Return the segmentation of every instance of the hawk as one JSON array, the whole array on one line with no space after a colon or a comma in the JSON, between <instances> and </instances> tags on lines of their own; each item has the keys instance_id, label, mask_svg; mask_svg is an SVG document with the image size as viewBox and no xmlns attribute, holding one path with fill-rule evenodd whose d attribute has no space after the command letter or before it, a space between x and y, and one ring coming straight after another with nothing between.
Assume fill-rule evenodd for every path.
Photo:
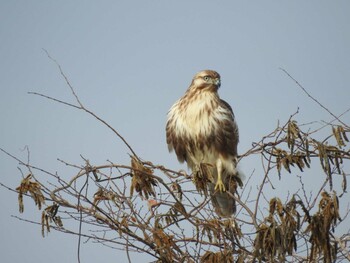
<instances>
[{"instance_id":1,"label":"hawk","mask_svg":"<svg viewBox=\"0 0 350 263\"><path fill-rule=\"evenodd\" d=\"M220 98L218 94L218 90L221 84L220 76L216 71L210 70L205 70L198 73L193 77L192 82L182 98L179 99L170 109L167 116L166 133L166 137L168 148L170 152L174 150L178 159L182 163L185 161L194 174L199 173L207 177L206 186L210 193L213 206L217 214L222 217L229 217L236 212L235 200L233 196L236 191L237 183L242 186L243 174L237 172L236 168L237 164L237 146L239 139L239 134L233 111L229 104Z\"/></svg>"}]
</instances>

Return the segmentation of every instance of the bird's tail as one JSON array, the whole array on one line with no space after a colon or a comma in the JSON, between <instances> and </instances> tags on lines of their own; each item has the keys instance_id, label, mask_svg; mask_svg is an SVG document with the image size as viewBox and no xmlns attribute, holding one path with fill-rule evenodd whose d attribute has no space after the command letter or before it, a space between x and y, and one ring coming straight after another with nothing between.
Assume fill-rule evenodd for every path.
<instances>
[{"instance_id":1,"label":"bird's tail","mask_svg":"<svg viewBox=\"0 0 350 263\"><path fill-rule=\"evenodd\" d=\"M211 194L211 201L217 215L221 217L226 217L224 218L231 217L236 211L236 204L235 200L233 196L236 190L232 191L231 189L227 189L226 192L221 192L214 189L215 188L215 184L210 183L209 186L209 190Z\"/></svg>"},{"instance_id":2,"label":"bird's tail","mask_svg":"<svg viewBox=\"0 0 350 263\"><path fill-rule=\"evenodd\" d=\"M216 213L222 217L229 217L233 215L236 211L236 201L234 196L237 191L237 187L243 185L244 175L239 169L235 175L227 175L222 177L226 180L222 183L224 183L226 190L225 192L221 192L215 189L215 184L211 183L209 185L209 189L211 196L212 203Z\"/></svg>"}]
</instances>

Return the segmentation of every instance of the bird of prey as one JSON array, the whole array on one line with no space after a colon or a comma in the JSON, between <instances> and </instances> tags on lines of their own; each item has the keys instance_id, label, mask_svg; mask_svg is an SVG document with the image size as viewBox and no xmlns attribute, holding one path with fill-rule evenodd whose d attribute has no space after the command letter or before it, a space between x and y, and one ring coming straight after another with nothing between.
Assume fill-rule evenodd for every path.
<instances>
[{"instance_id":1,"label":"bird of prey","mask_svg":"<svg viewBox=\"0 0 350 263\"><path fill-rule=\"evenodd\" d=\"M204 70L196 74L193 78L191 84L185 93L170 109L167 116L166 133L167 144L170 152L174 150L178 159L181 163L185 161L194 174L201 174L207 178L205 187L209 190L215 212L222 217L229 217L236 212L236 206L234 196L237 187L237 183L242 186L243 174L237 171L237 146L239 139L238 127L235 120L234 114L230 105L219 97L218 90L221 84L220 76L216 71L210 70Z\"/></svg>"}]
</instances>

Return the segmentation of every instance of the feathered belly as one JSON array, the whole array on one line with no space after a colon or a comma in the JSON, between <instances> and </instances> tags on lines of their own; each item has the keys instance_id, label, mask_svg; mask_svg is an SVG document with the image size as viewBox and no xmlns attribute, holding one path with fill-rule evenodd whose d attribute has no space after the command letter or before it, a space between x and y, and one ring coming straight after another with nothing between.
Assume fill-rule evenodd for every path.
<instances>
[{"instance_id":1,"label":"feathered belly","mask_svg":"<svg viewBox=\"0 0 350 263\"><path fill-rule=\"evenodd\" d=\"M237 161L235 156L224 154L219 151L216 146L215 140L218 140L217 136L214 131L209 130L205 133L192 134L188 133L188 137L190 143L187 144L187 151L189 155L187 162L190 168L193 170L201 164L208 164L214 174L214 179L216 176L217 165L219 161L220 162L225 173L233 175L236 174L236 163Z\"/></svg>"},{"instance_id":2,"label":"feathered belly","mask_svg":"<svg viewBox=\"0 0 350 263\"><path fill-rule=\"evenodd\" d=\"M174 149L180 162L186 161L189 167L193 170L199 165L203 163L209 164L215 169L219 160L220 160L223 170L231 173L235 173L235 167L236 149L238 138L235 142L235 123L231 112L220 106L216 100L209 93L207 96L203 96L186 104L180 101L176 103L171 109L168 115L167 136L167 140L170 150Z\"/></svg>"}]
</instances>

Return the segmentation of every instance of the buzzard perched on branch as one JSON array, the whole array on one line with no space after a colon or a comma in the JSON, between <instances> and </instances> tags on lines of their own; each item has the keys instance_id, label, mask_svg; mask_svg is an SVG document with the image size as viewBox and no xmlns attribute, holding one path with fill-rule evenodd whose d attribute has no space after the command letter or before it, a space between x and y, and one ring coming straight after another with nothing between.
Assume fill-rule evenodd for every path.
<instances>
[{"instance_id":1,"label":"buzzard perched on branch","mask_svg":"<svg viewBox=\"0 0 350 263\"><path fill-rule=\"evenodd\" d=\"M219 97L218 92L221 83L220 76L217 72L210 70L204 70L195 75L190 86L183 97L178 100L171 108L168 113L166 128L166 134L169 151L175 151L177 157L180 162L186 162L193 173L193 179L198 190L207 194L207 190L209 190L214 208L218 215L224 217L230 217L236 210L236 206L234 196L238 184L242 185L243 175L236 170L237 160L237 146L239 139L238 127L236 123L232 109L229 104Z\"/></svg>"}]
</instances>

